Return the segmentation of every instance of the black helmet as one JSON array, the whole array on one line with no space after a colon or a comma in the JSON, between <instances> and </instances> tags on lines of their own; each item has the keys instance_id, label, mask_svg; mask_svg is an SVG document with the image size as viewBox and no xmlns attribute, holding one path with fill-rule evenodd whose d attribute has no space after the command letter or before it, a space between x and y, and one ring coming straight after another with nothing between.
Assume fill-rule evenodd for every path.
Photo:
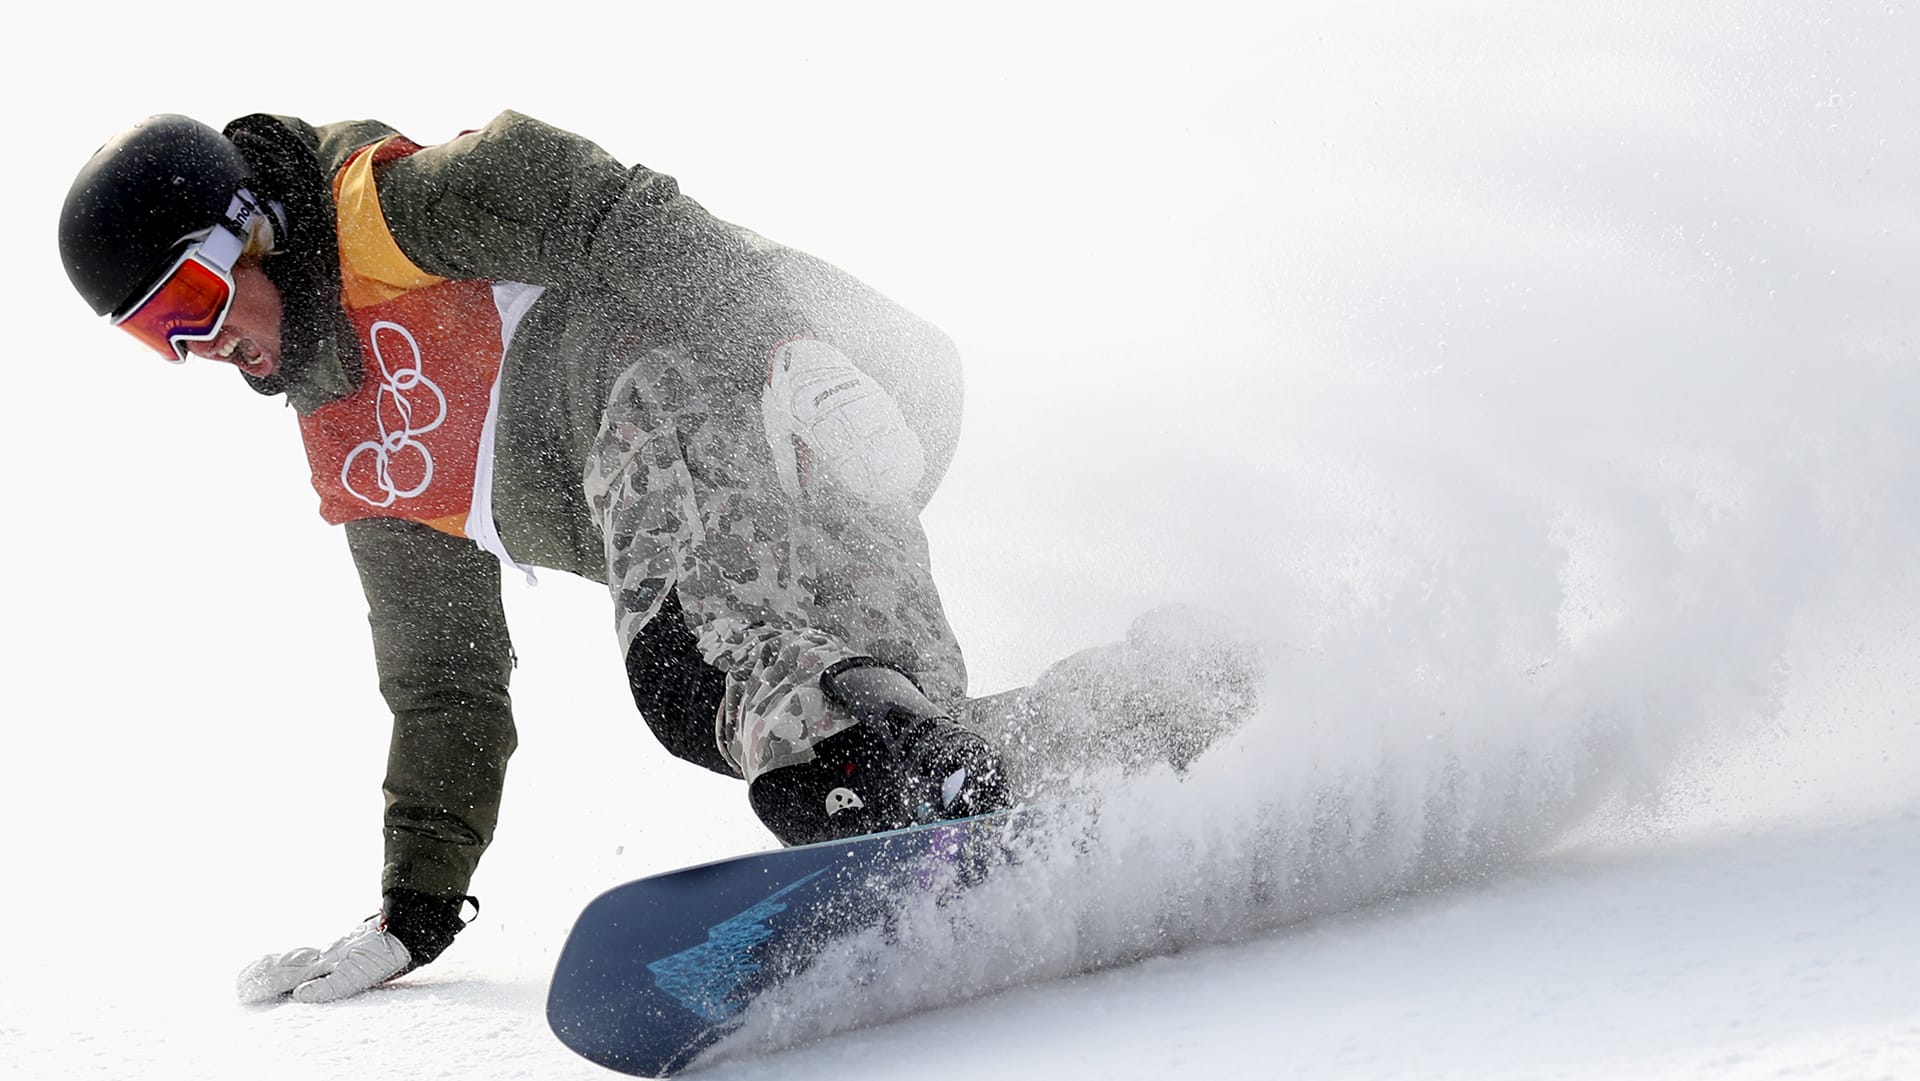
<instances>
[{"instance_id":1,"label":"black helmet","mask_svg":"<svg viewBox=\"0 0 1920 1081\"><path fill-rule=\"evenodd\" d=\"M224 221L236 191L247 185L251 171L238 149L216 129L182 115L153 116L102 146L78 174L66 198L60 218L59 239L62 262L75 288L98 315L111 315L140 296L173 263L182 241Z\"/></svg>"}]
</instances>

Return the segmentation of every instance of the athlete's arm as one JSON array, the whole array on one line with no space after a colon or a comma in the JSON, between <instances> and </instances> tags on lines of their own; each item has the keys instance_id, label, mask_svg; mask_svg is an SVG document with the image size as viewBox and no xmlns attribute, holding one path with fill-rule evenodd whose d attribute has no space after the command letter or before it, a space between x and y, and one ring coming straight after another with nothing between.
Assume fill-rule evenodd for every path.
<instances>
[{"instance_id":1,"label":"athlete's arm","mask_svg":"<svg viewBox=\"0 0 1920 1081\"><path fill-rule=\"evenodd\" d=\"M672 178L644 168L627 168L589 140L514 112L505 112L484 127L380 167L375 175L380 201L390 229L404 253L421 268L449 278L485 278L554 286L592 274L619 284L636 264L673 258L706 239L708 215L680 193Z\"/></svg>"},{"instance_id":2,"label":"athlete's arm","mask_svg":"<svg viewBox=\"0 0 1920 1081\"><path fill-rule=\"evenodd\" d=\"M401 888L444 899L464 895L479 859L493 836L507 761L517 744L508 691L512 654L500 598L500 563L470 541L397 519L371 519L346 523L347 538L366 593L381 690L394 715L385 791L383 894Z\"/></svg>"}]
</instances>

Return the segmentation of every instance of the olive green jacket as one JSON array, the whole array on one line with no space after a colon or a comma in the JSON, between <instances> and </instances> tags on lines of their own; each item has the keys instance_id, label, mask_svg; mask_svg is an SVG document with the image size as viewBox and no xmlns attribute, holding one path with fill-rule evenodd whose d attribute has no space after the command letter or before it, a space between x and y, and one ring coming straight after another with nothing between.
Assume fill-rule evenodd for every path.
<instances>
[{"instance_id":1,"label":"olive green jacket","mask_svg":"<svg viewBox=\"0 0 1920 1081\"><path fill-rule=\"evenodd\" d=\"M540 299L520 323L504 361L492 494L497 531L514 561L605 579L604 538L582 495L582 470L616 377L638 358L668 342L691 351L716 380L763 381L765 348L776 337L831 336L894 396L927 445L930 463L920 503L930 494L953 451L959 420L959 368L926 368L925 355L951 355L950 345L912 359L896 346L902 335L940 336L828 264L714 218L658 171L624 166L584 139L509 111L478 131L382 165L376 173L380 208L401 251L421 269L446 278L520 282L544 287ZM469 541L398 519L367 519L344 526L368 604L382 690L395 718L387 773L383 888L405 887L445 897L464 893L496 824L506 763L516 743L508 690L512 651L500 602L501 564ZM303 414L351 391L360 379L358 346L320 314L283 330L289 375L275 384ZM240 121L294 138L329 179L355 150L395 133L382 123L356 122L314 127L299 120L256 116Z\"/></svg>"}]
</instances>

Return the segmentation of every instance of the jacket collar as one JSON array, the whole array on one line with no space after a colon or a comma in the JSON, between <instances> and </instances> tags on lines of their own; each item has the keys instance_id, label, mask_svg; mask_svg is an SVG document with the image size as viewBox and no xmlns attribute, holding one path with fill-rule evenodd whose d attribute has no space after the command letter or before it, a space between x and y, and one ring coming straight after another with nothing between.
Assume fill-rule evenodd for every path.
<instances>
[{"instance_id":1,"label":"jacket collar","mask_svg":"<svg viewBox=\"0 0 1920 1081\"><path fill-rule=\"evenodd\" d=\"M352 150L383 137L392 130L374 123L329 126L324 132L295 118L254 114L232 121L224 132L248 161L262 194L284 206L289 236L280 253L267 257L261 268L282 294L282 369L265 380L242 374L253 390L266 395L283 394L301 415L354 392L362 379L363 366L359 344L341 306L341 284L335 214L329 180Z\"/></svg>"}]
</instances>

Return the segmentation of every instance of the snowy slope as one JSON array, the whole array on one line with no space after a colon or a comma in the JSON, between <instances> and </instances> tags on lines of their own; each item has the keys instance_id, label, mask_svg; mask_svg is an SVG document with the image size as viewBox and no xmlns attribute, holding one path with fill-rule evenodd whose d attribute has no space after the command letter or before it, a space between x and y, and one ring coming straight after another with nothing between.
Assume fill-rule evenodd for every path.
<instances>
[{"instance_id":1,"label":"snowy slope","mask_svg":"<svg viewBox=\"0 0 1920 1081\"><path fill-rule=\"evenodd\" d=\"M1432 895L1306 923L1290 931L1040 987L716 1071L715 1077L898 1076L937 1047L943 1075L1150 1078L1195 1072L1211 1078L1908 1077L1920 1058L1920 987L1910 946L1915 818L1911 814L1865 824L1650 853L1593 855L1532 865L1489 887Z\"/></svg>"},{"instance_id":2,"label":"snowy slope","mask_svg":"<svg viewBox=\"0 0 1920 1081\"><path fill-rule=\"evenodd\" d=\"M11 580L0 834L0 1077L556 1078L605 1076L553 1042L539 1017L545 978L572 914L610 883L767 843L733 785L664 759L631 713L600 587L552 576L507 588L522 735L499 836L474 886L486 907L445 959L385 991L330 1008L233 1006L232 975L256 954L325 941L376 905L378 778L386 739L355 579L337 536L316 522L290 417L216 372L153 365L91 321L52 268L51 216L73 171L98 142L148 111L381 117L430 142L514 107L595 136L621 157L670 171L715 211L846 265L954 332L970 361L966 443L927 519L943 591L981 693L1015 685L1158 603L1196 601L1258 630L1274 664L1262 714L1181 782L1153 775L1113 791L1092 857L976 899L970 947L902 959L860 996L828 981L754 1025L710 1077L1475 1077L1920 1077L1920 949L1910 928L1920 851L1920 307L1920 14L1904 3L1555 5L1474 0L1247 12L1236 4L1131 9L976 5L949 12L786 4L723 17L643 5L620 17L559 3L509 22L336 5L337 39L265 11L254 34L219 39L248 77L155 80L151 22L109 4L18 27L5 85L24 104L66 87L61 110L23 110L5 220L17 348L0 428L12 507L0 532ZM432 41L434 85L395 78L394 48ZM444 56L492 74L482 88L448 83ZM852 1020L877 1023L771 1052Z\"/></svg>"}]
</instances>

